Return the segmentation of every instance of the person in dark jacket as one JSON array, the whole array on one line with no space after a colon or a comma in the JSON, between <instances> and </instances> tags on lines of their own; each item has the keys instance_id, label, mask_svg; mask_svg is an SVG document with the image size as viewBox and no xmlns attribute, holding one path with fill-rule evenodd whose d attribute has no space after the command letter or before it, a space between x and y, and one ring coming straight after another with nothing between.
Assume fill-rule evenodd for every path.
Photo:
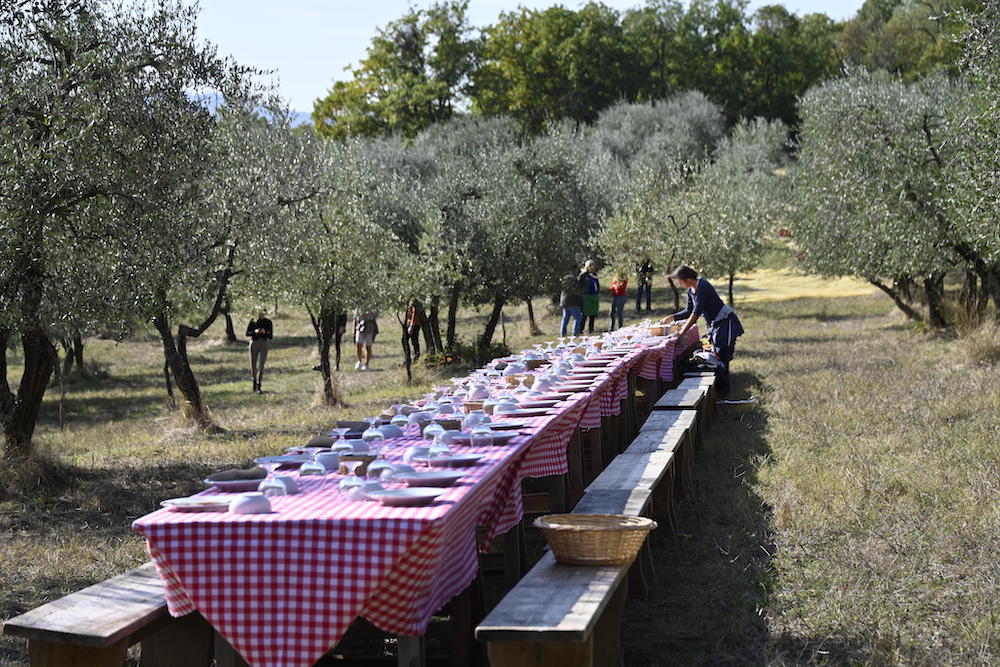
<instances>
[{"instance_id":1,"label":"person in dark jacket","mask_svg":"<svg viewBox=\"0 0 1000 667\"><path fill-rule=\"evenodd\" d=\"M265 311L261 310L255 320L251 320L248 324L245 335L250 338L249 348L253 386L253 393L262 394L261 384L264 368L268 352L269 342L273 337L273 324L266 316Z\"/></svg>"},{"instance_id":2,"label":"person in dark jacket","mask_svg":"<svg viewBox=\"0 0 1000 667\"><path fill-rule=\"evenodd\" d=\"M561 283L560 305L563 313L560 335L564 337L567 335L567 326L571 317L574 319L574 327L572 333L576 335L582 333L583 325L583 292L581 282L576 275L568 274L562 278Z\"/></svg>"},{"instance_id":3,"label":"person in dark jacket","mask_svg":"<svg viewBox=\"0 0 1000 667\"><path fill-rule=\"evenodd\" d=\"M729 393L730 387L729 365L733 357L737 338L744 333L740 320L732 308L724 304L712 285L703 278L699 278L698 273L689 267L680 265L669 277L687 289L687 303L685 309L661 319L661 325L684 320L684 324L679 332L682 337L696 321L699 316L704 316L708 326L708 337L714 353L722 365L722 370L717 374L719 379L719 394L724 397Z\"/></svg>"},{"instance_id":4,"label":"person in dark jacket","mask_svg":"<svg viewBox=\"0 0 1000 667\"><path fill-rule=\"evenodd\" d=\"M641 307L643 296L645 293L646 309L647 312L651 310L651 293L652 277L654 270L649 258L645 258L644 263L636 265L637 284L636 305L636 313L641 312Z\"/></svg>"},{"instance_id":5,"label":"person in dark jacket","mask_svg":"<svg viewBox=\"0 0 1000 667\"><path fill-rule=\"evenodd\" d=\"M599 298L600 286L597 274L596 262L593 260L587 260L578 278L581 284L583 292L583 316L588 328L588 332L593 334L595 319L599 311ZM582 333L582 326L581 329L579 333Z\"/></svg>"}]
</instances>

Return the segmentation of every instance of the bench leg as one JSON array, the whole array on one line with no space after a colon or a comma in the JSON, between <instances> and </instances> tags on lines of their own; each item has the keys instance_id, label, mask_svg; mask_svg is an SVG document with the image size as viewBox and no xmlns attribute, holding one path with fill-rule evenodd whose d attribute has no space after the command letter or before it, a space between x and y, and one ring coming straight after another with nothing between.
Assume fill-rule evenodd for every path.
<instances>
[{"instance_id":1,"label":"bench leg","mask_svg":"<svg viewBox=\"0 0 1000 667\"><path fill-rule=\"evenodd\" d=\"M215 658L215 663L216 667L249 667L248 663L242 657L229 643L224 637L215 632L214 636Z\"/></svg>"},{"instance_id":2,"label":"bench leg","mask_svg":"<svg viewBox=\"0 0 1000 667\"><path fill-rule=\"evenodd\" d=\"M629 598L644 600L649 598L650 591L655 580L655 572L648 537L637 554L636 558L629 570L628 577L629 584L628 588Z\"/></svg>"},{"instance_id":3,"label":"bench leg","mask_svg":"<svg viewBox=\"0 0 1000 667\"><path fill-rule=\"evenodd\" d=\"M171 667L177 665L208 667L213 663L215 630L199 613L195 612L172 620L162 629L141 640L140 667Z\"/></svg>"},{"instance_id":4,"label":"bench leg","mask_svg":"<svg viewBox=\"0 0 1000 667\"><path fill-rule=\"evenodd\" d=\"M128 647L128 638L110 646L99 648L60 644L38 640L29 640L30 667L119 667L125 663Z\"/></svg>"},{"instance_id":5,"label":"bench leg","mask_svg":"<svg viewBox=\"0 0 1000 667\"><path fill-rule=\"evenodd\" d=\"M503 556L505 585L509 589L513 588L522 577L525 570L525 545L523 521L519 522L503 535Z\"/></svg>"},{"instance_id":6,"label":"bench leg","mask_svg":"<svg viewBox=\"0 0 1000 667\"><path fill-rule=\"evenodd\" d=\"M488 643L488 655L490 667L549 667L556 666L591 667L595 664L592 640L583 643L557 642L498 641Z\"/></svg>"},{"instance_id":7,"label":"bench leg","mask_svg":"<svg viewBox=\"0 0 1000 667\"><path fill-rule=\"evenodd\" d=\"M398 667L426 667L426 641L424 636L401 635L398 637L397 652L397 663Z\"/></svg>"}]
</instances>

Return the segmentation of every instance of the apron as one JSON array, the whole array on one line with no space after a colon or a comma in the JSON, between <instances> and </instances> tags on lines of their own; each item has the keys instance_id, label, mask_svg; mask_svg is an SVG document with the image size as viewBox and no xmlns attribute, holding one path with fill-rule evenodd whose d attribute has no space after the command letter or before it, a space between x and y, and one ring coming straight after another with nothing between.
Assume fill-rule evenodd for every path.
<instances>
[{"instance_id":1,"label":"apron","mask_svg":"<svg viewBox=\"0 0 1000 667\"><path fill-rule=\"evenodd\" d=\"M595 316L599 314L599 294L583 294L583 314L586 316Z\"/></svg>"}]
</instances>

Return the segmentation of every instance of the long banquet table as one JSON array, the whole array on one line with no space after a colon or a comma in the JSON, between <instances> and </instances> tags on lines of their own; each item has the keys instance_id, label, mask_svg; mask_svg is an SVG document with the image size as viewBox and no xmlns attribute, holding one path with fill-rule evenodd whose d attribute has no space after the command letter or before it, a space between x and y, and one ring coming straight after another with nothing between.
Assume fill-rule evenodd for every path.
<instances>
[{"instance_id":1,"label":"long banquet table","mask_svg":"<svg viewBox=\"0 0 1000 667\"><path fill-rule=\"evenodd\" d=\"M375 502L347 501L330 479L300 477L301 493L273 498L271 514L188 513L162 509L134 521L133 528L145 536L150 555L163 581L169 612L176 617L196 610L253 666L293 667L311 665L337 643L357 616L363 616L382 630L401 635L423 635L435 611L473 582L478 566L477 551L518 523L522 515L520 484L524 478L564 474L568 470L566 448L575 429L599 426L601 418L618 414L630 371L648 379L671 379L675 358L698 339L695 327L682 342L671 336L650 346L640 345L619 356L607 356L607 363L587 389L574 393L543 416L517 420L526 424L507 444L481 448L461 447L461 453L482 453L483 459L427 507L387 507ZM415 426L402 437L385 441L384 458L398 463L407 447L421 438ZM485 540L477 544L477 526L485 527Z\"/></svg>"}]
</instances>

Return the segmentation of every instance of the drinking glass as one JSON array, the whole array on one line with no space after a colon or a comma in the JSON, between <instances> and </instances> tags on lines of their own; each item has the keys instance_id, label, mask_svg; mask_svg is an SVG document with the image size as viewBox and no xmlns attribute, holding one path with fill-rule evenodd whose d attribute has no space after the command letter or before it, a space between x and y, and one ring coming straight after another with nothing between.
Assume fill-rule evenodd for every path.
<instances>
[{"instance_id":1,"label":"drinking glass","mask_svg":"<svg viewBox=\"0 0 1000 667\"><path fill-rule=\"evenodd\" d=\"M362 433L362 439L368 446L370 452L378 457L381 453L382 447L385 437L378 429L376 425L379 420L378 416L364 419L369 423L369 428Z\"/></svg>"},{"instance_id":2,"label":"drinking glass","mask_svg":"<svg viewBox=\"0 0 1000 667\"><path fill-rule=\"evenodd\" d=\"M299 470L299 477L315 475L326 475L326 467L317 461L316 456L319 451L324 448L318 447L306 447L305 450L311 458L302 465Z\"/></svg>"},{"instance_id":3,"label":"drinking glass","mask_svg":"<svg viewBox=\"0 0 1000 667\"><path fill-rule=\"evenodd\" d=\"M453 455L451 448L445 443L443 434L434 437L434 441L429 450L428 455L429 458L440 458L449 457Z\"/></svg>"},{"instance_id":4,"label":"drinking glass","mask_svg":"<svg viewBox=\"0 0 1000 667\"><path fill-rule=\"evenodd\" d=\"M348 475L339 481L338 490L345 494L349 500L355 500L353 490L359 490L363 496L364 481L357 475L357 470L363 461L343 461L342 464L348 471Z\"/></svg>"},{"instance_id":5,"label":"drinking glass","mask_svg":"<svg viewBox=\"0 0 1000 667\"><path fill-rule=\"evenodd\" d=\"M434 440L439 436L443 435L446 429L441 425L435 422L430 422L424 429L423 436L425 440Z\"/></svg>"},{"instance_id":6,"label":"drinking glass","mask_svg":"<svg viewBox=\"0 0 1000 667\"><path fill-rule=\"evenodd\" d=\"M471 432L470 441L471 446L476 447L485 447L492 446L494 441L493 430L487 423L480 423L473 428Z\"/></svg>"},{"instance_id":7,"label":"drinking glass","mask_svg":"<svg viewBox=\"0 0 1000 667\"><path fill-rule=\"evenodd\" d=\"M257 463L263 467L267 474L266 478L258 485L258 490L263 493L266 497L273 497L287 495L287 490L284 484L274 474L276 469L280 466L280 462L258 459Z\"/></svg>"}]
</instances>

